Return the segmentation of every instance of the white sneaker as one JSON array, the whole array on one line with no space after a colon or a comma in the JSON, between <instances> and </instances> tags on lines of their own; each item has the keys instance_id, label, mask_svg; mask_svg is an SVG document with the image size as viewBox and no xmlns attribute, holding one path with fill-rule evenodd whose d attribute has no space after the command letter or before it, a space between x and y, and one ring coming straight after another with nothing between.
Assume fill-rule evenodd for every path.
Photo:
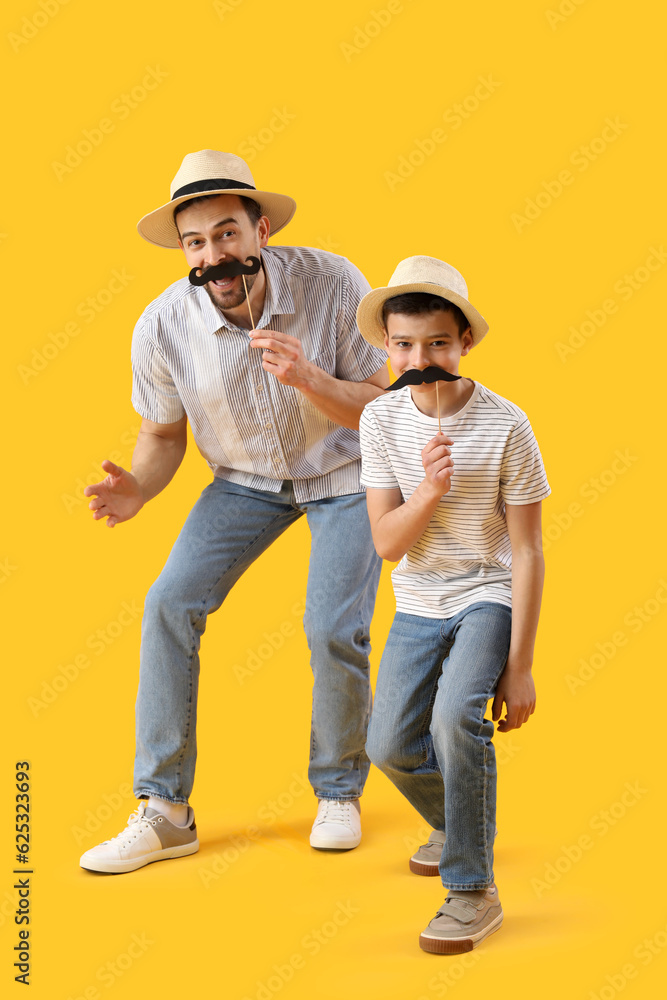
<instances>
[{"instance_id":1,"label":"white sneaker","mask_svg":"<svg viewBox=\"0 0 667 1000\"><path fill-rule=\"evenodd\" d=\"M334 849L343 850L355 848L360 843L361 837L360 808L359 800L342 800L320 799L317 816L313 825L310 837L310 846L319 849Z\"/></svg>"},{"instance_id":2,"label":"white sneaker","mask_svg":"<svg viewBox=\"0 0 667 1000\"><path fill-rule=\"evenodd\" d=\"M165 817L142 801L136 811L129 816L127 828L117 836L85 852L80 859L80 866L87 870L108 873L124 873L133 871L155 861L181 857L195 853L199 847L193 810L189 806L186 826L175 826Z\"/></svg>"}]
</instances>

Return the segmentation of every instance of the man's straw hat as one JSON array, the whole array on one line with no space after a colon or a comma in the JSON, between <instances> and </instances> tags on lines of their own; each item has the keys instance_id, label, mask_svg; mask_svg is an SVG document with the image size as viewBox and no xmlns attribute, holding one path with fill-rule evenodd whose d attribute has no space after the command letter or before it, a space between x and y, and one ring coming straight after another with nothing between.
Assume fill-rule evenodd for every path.
<instances>
[{"instance_id":1,"label":"man's straw hat","mask_svg":"<svg viewBox=\"0 0 667 1000\"><path fill-rule=\"evenodd\" d=\"M143 217L137 225L140 235L148 241L162 247L177 248L179 236L173 214L176 207L186 201L203 195L230 194L248 197L259 203L263 215L268 217L272 234L283 228L291 219L296 209L296 202L290 196L256 190L252 175L245 161L233 154L207 149L186 155L171 185L169 202Z\"/></svg>"}]
</instances>

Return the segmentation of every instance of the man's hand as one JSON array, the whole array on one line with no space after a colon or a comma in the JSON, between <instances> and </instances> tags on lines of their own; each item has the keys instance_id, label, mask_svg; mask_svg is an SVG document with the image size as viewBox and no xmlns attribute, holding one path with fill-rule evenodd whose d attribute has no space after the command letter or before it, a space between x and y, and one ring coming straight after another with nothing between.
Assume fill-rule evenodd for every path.
<instances>
[{"instance_id":1,"label":"man's hand","mask_svg":"<svg viewBox=\"0 0 667 1000\"><path fill-rule=\"evenodd\" d=\"M425 483L440 496L444 495L450 490L453 468L450 447L453 443L452 439L447 437L444 433L440 432L427 443L421 454L422 462L425 473Z\"/></svg>"},{"instance_id":2,"label":"man's hand","mask_svg":"<svg viewBox=\"0 0 667 1000\"><path fill-rule=\"evenodd\" d=\"M513 670L509 662L499 680L492 707L492 718L495 723L501 718L503 702L506 707L506 717L498 722L498 731L505 732L518 728L528 720L535 709L536 697L534 682L530 670Z\"/></svg>"},{"instance_id":3,"label":"man's hand","mask_svg":"<svg viewBox=\"0 0 667 1000\"><path fill-rule=\"evenodd\" d=\"M137 514L144 504L144 498L136 478L129 472L108 460L104 460L101 467L108 474L102 482L85 487L83 495L96 497L88 505L94 512L93 516L96 521L107 516L107 527L113 527L117 524L128 520Z\"/></svg>"},{"instance_id":4,"label":"man's hand","mask_svg":"<svg viewBox=\"0 0 667 1000\"><path fill-rule=\"evenodd\" d=\"M309 386L320 370L304 356L301 342L295 337L277 331L265 330L250 330L251 347L263 351L262 363L265 370L274 374L279 382L303 390Z\"/></svg>"}]
</instances>

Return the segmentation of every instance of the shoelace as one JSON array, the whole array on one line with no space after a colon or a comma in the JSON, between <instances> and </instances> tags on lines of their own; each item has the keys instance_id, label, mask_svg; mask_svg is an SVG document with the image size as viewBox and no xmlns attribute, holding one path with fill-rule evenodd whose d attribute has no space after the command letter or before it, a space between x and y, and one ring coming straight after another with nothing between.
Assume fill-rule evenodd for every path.
<instances>
[{"instance_id":1,"label":"shoelace","mask_svg":"<svg viewBox=\"0 0 667 1000\"><path fill-rule=\"evenodd\" d=\"M320 800L325 803L317 819L317 823L332 822L336 822L345 824L349 822L351 803L348 801L332 800Z\"/></svg>"},{"instance_id":2,"label":"shoelace","mask_svg":"<svg viewBox=\"0 0 667 1000\"><path fill-rule=\"evenodd\" d=\"M148 829L152 824L150 820L145 817L145 804L141 803L138 809L129 816L126 829L122 831L110 841L103 842L108 843L114 842L120 847L128 847L134 840Z\"/></svg>"}]
</instances>

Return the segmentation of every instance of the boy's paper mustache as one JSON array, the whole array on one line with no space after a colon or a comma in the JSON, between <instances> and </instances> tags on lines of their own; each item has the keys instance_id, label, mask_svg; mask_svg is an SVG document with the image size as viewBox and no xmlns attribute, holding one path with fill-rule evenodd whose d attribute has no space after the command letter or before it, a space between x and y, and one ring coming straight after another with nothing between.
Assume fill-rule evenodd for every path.
<instances>
[{"instance_id":1,"label":"boy's paper mustache","mask_svg":"<svg viewBox=\"0 0 667 1000\"><path fill-rule=\"evenodd\" d=\"M189 281L196 286L202 286L209 282L239 275L249 275L258 273L261 265L259 257L249 256L246 260L246 265L236 259L216 265L214 265L207 269L201 274L198 273L199 268L193 268L189 274ZM247 264L248 260L252 263Z\"/></svg>"},{"instance_id":2,"label":"boy's paper mustache","mask_svg":"<svg viewBox=\"0 0 667 1000\"><path fill-rule=\"evenodd\" d=\"M388 387L385 391L397 390L409 385L419 385L425 383L433 383L439 381L454 381L459 380L461 376L452 374L436 366L430 366L423 370L413 369L407 371Z\"/></svg>"}]
</instances>

